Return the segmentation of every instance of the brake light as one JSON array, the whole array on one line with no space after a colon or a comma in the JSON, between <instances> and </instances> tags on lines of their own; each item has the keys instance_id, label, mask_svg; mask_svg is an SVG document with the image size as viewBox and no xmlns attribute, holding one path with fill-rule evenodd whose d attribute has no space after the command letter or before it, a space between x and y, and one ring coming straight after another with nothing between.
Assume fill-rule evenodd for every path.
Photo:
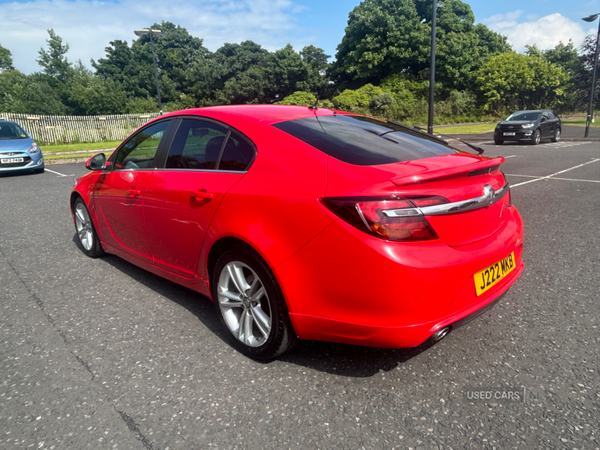
<instances>
[{"instance_id":1,"label":"brake light","mask_svg":"<svg viewBox=\"0 0 600 450\"><path fill-rule=\"evenodd\" d=\"M343 197L339 198L322 198L322 203L335 214L350 224L359 229L379 238L394 241L415 241L435 239L439 238L418 207L438 205L449 202L446 198L440 197L392 198L356 198Z\"/></svg>"}]
</instances>

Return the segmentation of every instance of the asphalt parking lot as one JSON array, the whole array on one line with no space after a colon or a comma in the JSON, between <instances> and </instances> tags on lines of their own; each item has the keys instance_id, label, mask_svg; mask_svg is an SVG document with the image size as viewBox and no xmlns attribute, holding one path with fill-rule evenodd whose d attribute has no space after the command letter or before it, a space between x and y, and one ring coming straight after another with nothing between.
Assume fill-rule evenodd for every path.
<instances>
[{"instance_id":1,"label":"asphalt parking lot","mask_svg":"<svg viewBox=\"0 0 600 450\"><path fill-rule=\"evenodd\" d=\"M488 154L505 156L504 170L512 186L513 200L525 220L525 272L501 302L481 317L459 329L434 346L424 350L388 350L306 341L278 360L264 365L250 360L230 348L210 300L135 267L111 255L95 260L85 257L74 243L75 234L68 207L68 195L76 177L86 172L82 164L56 165L40 175L0 176L0 449L251 449L316 448L327 449L422 448L600 448L600 364L600 275L600 143L562 142L536 146L480 144Z\"/></svg>"}]
</instances>

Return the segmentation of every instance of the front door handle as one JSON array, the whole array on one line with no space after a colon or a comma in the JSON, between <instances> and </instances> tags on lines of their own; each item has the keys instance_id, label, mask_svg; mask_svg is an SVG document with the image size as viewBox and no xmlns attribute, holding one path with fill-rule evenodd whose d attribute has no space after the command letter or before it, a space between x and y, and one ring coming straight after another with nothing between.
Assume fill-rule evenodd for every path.
<instances>
[{"instance_id":1,"label":"front door handle","mask_svg":"<svg viewBox=\"0 0 600 450\"><path fill-rule=\"evenodd\" d=\"M130 197L133 198L134 198L141 195L141 191L139 190L133 189L129 189L128 192Z\"/></svg>"},{"instance_id":2,"label":"front door handle","mask_svg":"<svg viewBox=\"0 0 600 450\"><path fill-rule=\"evenodd\" d=\"M201 189L195 192L191 192L191 196L195 199L199 201L210 200L213 198L213 193L207 192L206 189Z\"/></svg>"}]
</instances>

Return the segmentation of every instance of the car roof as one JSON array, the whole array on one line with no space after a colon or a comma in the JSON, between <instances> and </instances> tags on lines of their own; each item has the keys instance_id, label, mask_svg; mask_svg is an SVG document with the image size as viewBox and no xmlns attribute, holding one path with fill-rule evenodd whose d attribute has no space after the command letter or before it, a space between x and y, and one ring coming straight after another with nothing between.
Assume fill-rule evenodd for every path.
<instances>
[{"instance_id":1,"label":"car roof","mask_svg":"<svg viewBox=\"0 0 600 450\"><path fill-rule=\"evenodd\" d=\"M163 117L189 115L195 115L208 117L220 120L230 119L235 117L241 119L258 121L269 124L309 117L337 114L346 114L348 113L321 108L313 109L306 106L284 105L226 105L198 108L178 111L160 116Z\"/></svg>"}]
</instances>

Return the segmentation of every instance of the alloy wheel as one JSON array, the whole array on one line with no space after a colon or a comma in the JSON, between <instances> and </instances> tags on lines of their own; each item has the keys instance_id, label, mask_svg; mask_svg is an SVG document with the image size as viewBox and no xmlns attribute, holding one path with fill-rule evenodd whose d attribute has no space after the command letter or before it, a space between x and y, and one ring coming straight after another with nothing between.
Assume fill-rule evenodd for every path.
<instances>
[{"instance_id":1,"label":"alloy wheel","mask_svg":"<svg viewBox=\"0 0 600 450\"><path fill-rule=\"evenodd\" d=\"M217 288L218 302L221 313L228 328L235 338L242 343L250 347L259 347L267 341L271 333L272 323L272 312L268 296L264 285L254 270L247 265L239 261L232 261L225 265L220 275Z\"/></svg>"},{"instance_id":2,"label":"alloy wheel","mask_svg":"<svg viewBox=\"0 0 600 450\"><path fill-rule=\"evenodd\" d=\"M90 251L94 244L94 237L92 223L88 212L86 208L82 202L78 202L75 207L74 213L77 232L78 237L80 242L82 246L85 250Z\"/></svg>"}]
</instances>

